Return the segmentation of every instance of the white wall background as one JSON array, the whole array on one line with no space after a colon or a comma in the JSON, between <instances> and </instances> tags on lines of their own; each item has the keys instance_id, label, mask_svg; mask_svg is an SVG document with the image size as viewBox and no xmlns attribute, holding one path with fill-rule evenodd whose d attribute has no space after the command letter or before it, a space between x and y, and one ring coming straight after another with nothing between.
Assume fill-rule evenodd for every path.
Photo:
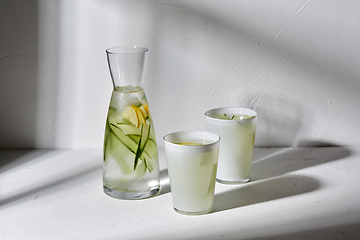
<instances>
[{"instance_id":1,"label":"white wall background","mask_svg":"<svg viewBox=\"0 0 360 240\"><path fill-rule=\"evenodd\" d=\"M223 106L235 106L250 107L258 111L259 118L255 146L306 146L319 145L360 146L360 1L342 0L220 0L175 1L157 0L142 1L116 0L9 0L0 2L0 148L102 148L105 118L112 87L106 60L105 49L116 45L135 45L149 47L145 87L155 124L158 146L163 147L162 136L170 132L181 130L205 130L204 112L211 108Z\"/></svg>"}]
</instances>

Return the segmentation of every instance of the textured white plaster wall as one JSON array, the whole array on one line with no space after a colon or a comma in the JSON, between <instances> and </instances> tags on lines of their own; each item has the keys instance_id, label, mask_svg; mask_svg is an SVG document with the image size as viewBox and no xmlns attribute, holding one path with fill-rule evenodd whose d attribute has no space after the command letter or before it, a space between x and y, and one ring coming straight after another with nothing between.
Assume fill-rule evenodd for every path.
<instances>
[{"instance_id":1,"label":"textured white plaster wall","mask_svg":"<svg viewBox=\"0 0 360 240\"><path fill-rule=\"evenodd\" d=\"M314 0L288 1L284 0L238 1L221 0L215 1L160 1L60 0L56 1L38 0L0 2L0 147L77 148L102 147L105 118L112 87L106 60L105 49L116 45L135 45L149 47L145 87L155 124L158 146L163 147L162 138L167 133L180 130L205 130L204 112L211 108L223 106L235 106L250 107L258 111L259 118L255 146L303 146L331 144L345 146L360 146L360 30L360 1Z\"/></svg>"}]
</instances>

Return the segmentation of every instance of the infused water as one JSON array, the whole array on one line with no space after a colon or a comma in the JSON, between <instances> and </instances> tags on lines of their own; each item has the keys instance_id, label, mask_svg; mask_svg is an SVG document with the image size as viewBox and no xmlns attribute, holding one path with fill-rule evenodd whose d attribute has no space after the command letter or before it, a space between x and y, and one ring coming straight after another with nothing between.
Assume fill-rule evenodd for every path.
<instances>
[{"instance_id":1,"label":"infused water","mask_svg":"<svg viewBox=\"0 0 360 240\"><path fill-rule=\"evenodd\" d=\"M110 195L121 198L142 198L149 193L152 195L159 190L160 185L159 178L158 153L153 123L144 90L140 87L124 86L126 87L116 87L113 92L111 97L105 129L104 150L103 178L104 190Z\"/></svg>"}]
</instances>

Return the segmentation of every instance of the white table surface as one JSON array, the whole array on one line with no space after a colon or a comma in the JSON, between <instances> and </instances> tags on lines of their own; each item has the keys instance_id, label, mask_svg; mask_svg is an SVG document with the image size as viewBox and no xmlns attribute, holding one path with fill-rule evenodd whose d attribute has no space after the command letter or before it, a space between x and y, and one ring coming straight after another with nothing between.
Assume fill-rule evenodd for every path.
<instances>
[{"instance_id":1,"label":"white table surface","mask_svg":"<svg viewBox=\"0 0 360 240\"><path fill-rule=\"evenodd\" d=\"M102 149L62 150L0 150L0 239L101 239L105 240L120 239L289 239L360 239L360 147L329 147L325 148L255 148L251 182L241 185L230 185L216 184L213 212L207 215L195 216L180 215L173 210L165 159L164 150L160 148L161 183L162 187L161 194L155 197L143 200L118 200L104 194L102 188Z\"/></svg>"}]
</instances>

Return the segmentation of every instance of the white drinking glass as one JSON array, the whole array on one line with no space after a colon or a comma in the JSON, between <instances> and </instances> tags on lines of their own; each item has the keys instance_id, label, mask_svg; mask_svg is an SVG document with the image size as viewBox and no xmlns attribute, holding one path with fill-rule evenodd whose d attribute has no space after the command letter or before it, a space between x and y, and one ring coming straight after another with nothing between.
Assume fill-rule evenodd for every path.
<instances>
[{"instance_id":1,"label":"white drinking glass","mask_svg":"<svg viewBox=\"0 0 360 240\"><path fill-rule=\"evenodd\" d=\"M207 130L220 136L221 140L218 164L217 181L221 183L230 184L245 183L249 181L251 169L255 137L257 118L257 112L251 109L235 107L224 107L210 110L205 113L206 118Z\"/></svg>"},{"instance_id":2,"label":"white drinking glass","mask_svg":"<svg viewBox=\"0 0 360 240\"><path fill-rule=\"evenodd\" d=\"M179 213L189 215L198 215L208 213L212 211L218 159L220 137L213 133L202 131L184 131L180 132L174 132L163 137L167 163L174 210Z\"/></svg>"}]
</instances>

